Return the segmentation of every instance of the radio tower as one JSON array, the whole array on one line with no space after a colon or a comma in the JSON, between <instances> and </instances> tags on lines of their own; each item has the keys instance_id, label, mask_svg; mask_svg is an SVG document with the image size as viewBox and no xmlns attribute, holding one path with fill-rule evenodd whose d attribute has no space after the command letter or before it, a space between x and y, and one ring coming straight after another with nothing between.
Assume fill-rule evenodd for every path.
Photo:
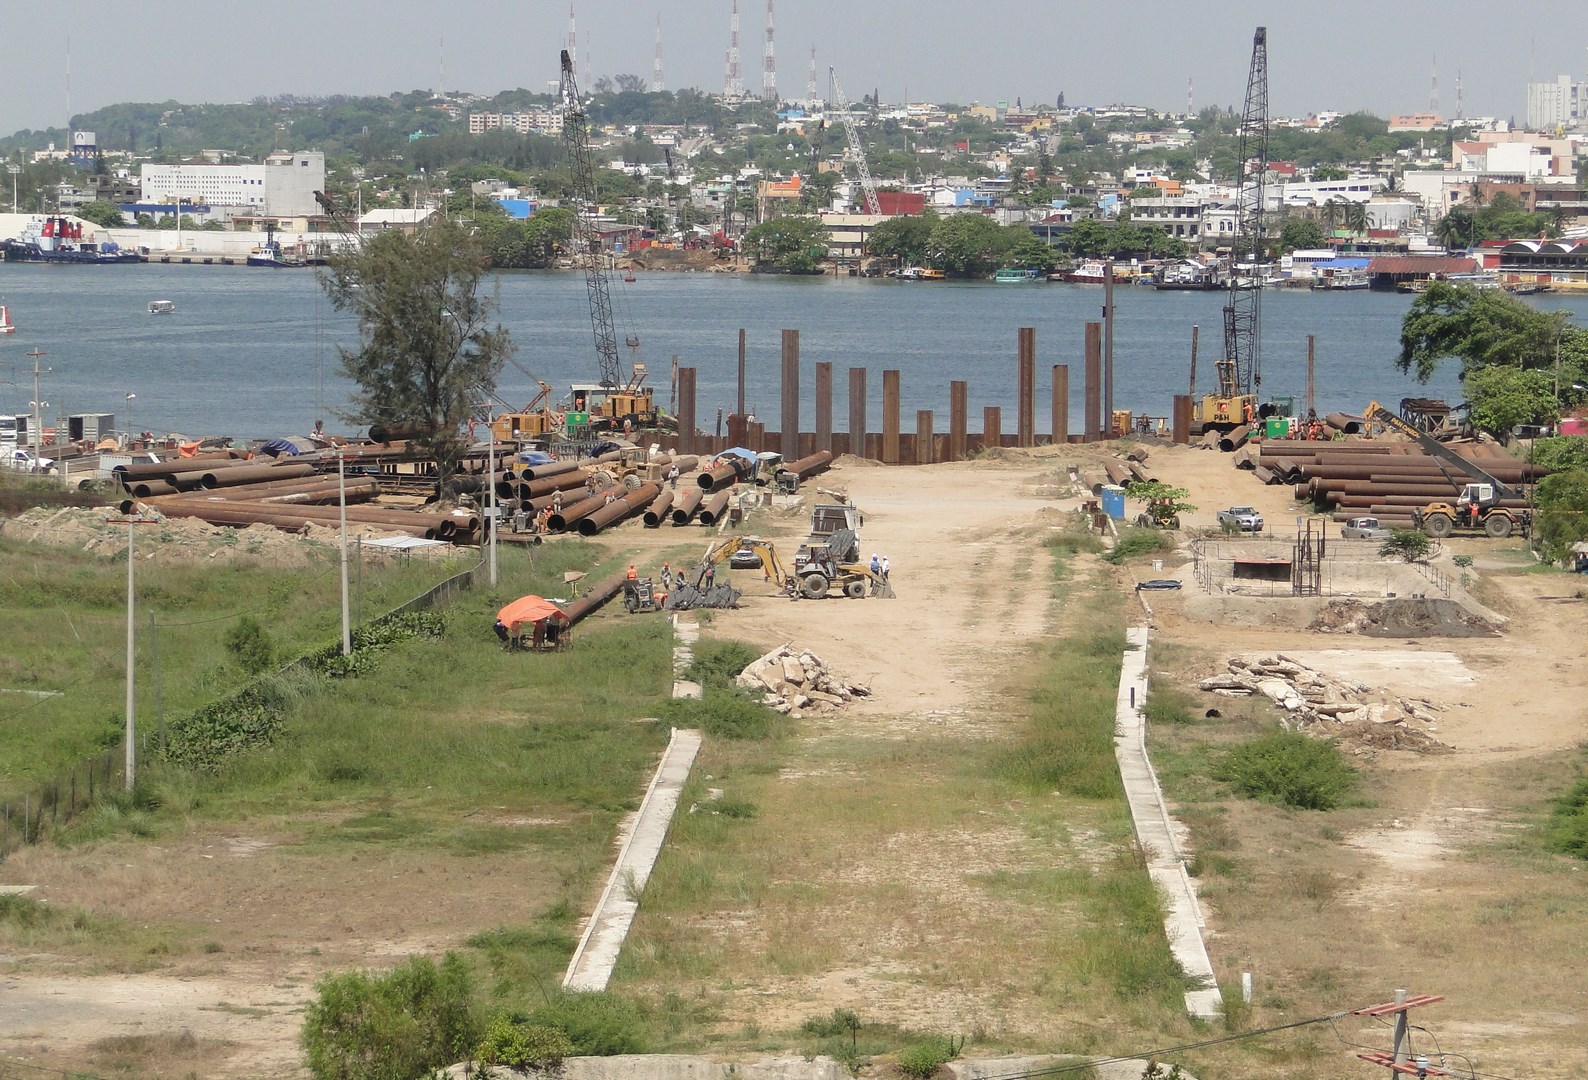
<instances>
[{"instance_id":1,"label":"radio tower","mask_svg":"<svg viewBox=\"0 0 1588 1080\"><path fill-rule=\"evenodd\" d=\"M1431 85L1430 108L1431 113L1437 114L1439 109L1439 102L1437 68L1437 55L1434 54L1431 72Z\"/></svg>"},{"instance_id":2,"label":"radio tower","mask_svg":"<svg viewBox=\"0 0 1588 1080\"><path fill-rule=\"evenodd\" d=\"M1188 116L1195 116L1193 101L1194 101L1193 92L1193 77L1188 76L1187 87L1187 107L1186 111Z\"/></svg>"},{"instance_id":3,"label":"radio tower","mask_svg":"<svg viewBox=\"0 0 1588 1080\"><path fill-rule=\"evenodd\" d=\"M727 56L724 95L729 98L739 98L743 96L744 90L741 74L739 35L740 26L737 0L733 0L730 25L730 45Z\"/></svg>"},{"instance_id":4,"label":"radio tower","mask_svg":"<svg viewBox=\"0 0 1588 1080\"><path fill-rule=\"evenodd\" d=\"M806 92L807 104L814 105L819 99L819 95L816 59L816 47L812 44L810 52L810 64Z\"/></svg>"},{"instance_id":5,"label":"radio tower","mask_svg":"<svg viewBox=\"0 0 1588 1080\"><path fill-rule=\"evenodd\" d=\"M654 93L665 90L665 84L662 53L662 41L660 15L658 11L656 22L655 47L653 65L653 75L651 89Z\"/></svg>"},{"instance_id":6,"label":"radio tower","mask_svg":"<svg viewBox=\"0 0 1588 1080\"><path fill-rule=\"evenodd\" d=\"M767 0L767 15L765 36L763 82L762 97L775 103L778 99L774 39L774 17L773 12L774 0Z\"/></svg>"},{"instance_id":7,"label":"radio tower","mask_svg":"<svg viewBox=\"0 0 1588 1080\"><path fill-rule=\"evenodd\" d=\"M573 4L570 2L567 44L567 52L574 66L574 74L577 75L577 39L575 18Z\"/></svg>"},{"instance_id":8,"label":"radio tower","mask_svg":"<svg viewBox=\"0 0 1588 1080\"><path fill-rule=\"evenodd\" d=\"M1461 71L1459 67L1456 76L1456 109L1455 118L1458 120L1464 119L1464 109L1462 75Z\"/></svg>"}]
</instances>

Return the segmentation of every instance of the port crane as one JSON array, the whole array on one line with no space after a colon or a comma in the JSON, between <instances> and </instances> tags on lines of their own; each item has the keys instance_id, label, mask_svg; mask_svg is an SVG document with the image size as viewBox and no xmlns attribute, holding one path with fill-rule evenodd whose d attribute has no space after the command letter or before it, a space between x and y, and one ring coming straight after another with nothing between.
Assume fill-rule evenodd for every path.
<instances>
[{"instance_id":1,"label":"port crane","mask_svg":"<svg viewBox=\"0 0 1588 1080\"><path fill-rule=\"evenodd\" d=\"M876 185L871 175L851 109L851 104L844 91L834 69L830 67L829 72L833 90L834 101L844 117L844 127L849 153L856 163L863 194L863 208L865 213L876 215L881 214Z\"/></svg>"},{"instance_id":2,"label":"port crane","mask_svg":"<svg viewBox=\"0 0 1588 1080\"><path fill-rule=\"evenodd\" d=\"M1224 311L1224 358L1216 363L1217 392L1197 403L1195 418L1207 429L1231 430L1260 416L1261 372L1260 342L1261 284L1257 270L1263 255L1264 180L1268 165L1268 76L1266 27L1258 26L1254 34L1242 120L1238 130L1235 233L1230 247L1228 298ZM1251 264L1250 275L1243 278L1240 271L1244 259Z\"/></svg>"}]
</instances>

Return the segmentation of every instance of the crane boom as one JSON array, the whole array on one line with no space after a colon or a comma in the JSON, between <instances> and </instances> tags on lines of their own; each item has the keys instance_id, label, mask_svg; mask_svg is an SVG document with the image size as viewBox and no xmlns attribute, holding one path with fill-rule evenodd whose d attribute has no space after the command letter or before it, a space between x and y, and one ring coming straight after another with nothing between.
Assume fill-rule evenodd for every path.
<instances>
[{"instance_id":1,"label":"crane boom","mask_svg":"<svg viewBox=\"0 0 1588 1080\"><path fill-rule=\"evenodd\" d=\"M871 175L855 123L851 114L851 106L834 69L830 67L830 78L833 86L835 102L843 114L846 139L849 151L856 163L862 187L864 205L866 213L876 215L881 214L876 185Z\"/></svg>"},{"instance_id":2,"label":"crane boom","mask_svg":"<svg viewBox=\"0 0 1588 1080\"><path fill-rule=\"evenodd\" d=\"M1407 436L1417 443L1443 466L1448 465L1453 466L1470 478L1493 487L1496 497L1503 499L1520 497L1520 493L1496 478L1474 462L1424 433L1378 402L1373 400L1364 412L1366 418L1383 424Z\"/></svg>"},{"instance_id":3,"label":"crane boom","mask_svg":"<svg viewBox=\"0 0 1588 1080\"><path fill-rule=\"evenodd\" d=\"M1244 257L1252 261L1254 279L1263 253L1264 180L1268 162L1268 80L1266 27L1258 26L1254 34L1245 103L1238 138L1238 166L1235 235L1231 245L1229 276L1230 296L1224 311L1225 329L1225 361L1217 366L1220 396L1228 398L1261 394L1260 340L1261 282L1253 279L1243 285L1238 271Z\"/></svg>"},{"instance_id":4,"label":"crane boom","mask_svg":"<svg viewBox=\"0 0 1588 1080\"><path fill-rule=\"evenodd\" d=\"M587 117L580 99L571 56L564 49L561 53L561 78L559 92L564 112L563 133L574 174L574 198L576 203L572 229L575 255L585 272L592 327L600 374L600 384L609 390L620 388L620 364L606 269L602 256L600 238L596 225L598 196L590 150Z\"/></svg>"}]
</instances>

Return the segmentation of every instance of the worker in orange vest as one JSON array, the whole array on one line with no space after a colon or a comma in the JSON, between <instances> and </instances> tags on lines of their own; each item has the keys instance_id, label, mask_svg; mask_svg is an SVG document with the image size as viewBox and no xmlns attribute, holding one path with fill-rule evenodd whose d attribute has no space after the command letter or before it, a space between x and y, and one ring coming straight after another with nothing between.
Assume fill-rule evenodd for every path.
<instances>
[{"instance_id":1,"label":"worker in orange vest","mask_svg":"<svg viewBox=\"0 0 1588 1080\"><path fill-rule=\"evenodd\" d=\"M630 564L626 573L626 579L629 581L637 581L637 572L635 564Z\"/></svg>"}]
</instances>

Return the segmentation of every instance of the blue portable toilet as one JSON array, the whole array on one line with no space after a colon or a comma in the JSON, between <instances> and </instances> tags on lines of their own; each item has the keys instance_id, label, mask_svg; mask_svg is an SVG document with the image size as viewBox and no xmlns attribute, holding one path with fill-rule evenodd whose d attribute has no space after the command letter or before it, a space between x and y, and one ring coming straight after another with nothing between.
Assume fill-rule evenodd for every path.
<instances>
[{"instance_id":1,"label":"blue portable toilet","mask_svg":"<svg viewBox=\"0 0 1588 1080\"><path fill-rule=\"evenodd\" d=\"M1103 511L1110 517L1118 521L1124 520L1125 514L1125 489L1119 486L1111 485L1104 485L1101 489L1101 499Z\"/></svg>"}]
</instances>

